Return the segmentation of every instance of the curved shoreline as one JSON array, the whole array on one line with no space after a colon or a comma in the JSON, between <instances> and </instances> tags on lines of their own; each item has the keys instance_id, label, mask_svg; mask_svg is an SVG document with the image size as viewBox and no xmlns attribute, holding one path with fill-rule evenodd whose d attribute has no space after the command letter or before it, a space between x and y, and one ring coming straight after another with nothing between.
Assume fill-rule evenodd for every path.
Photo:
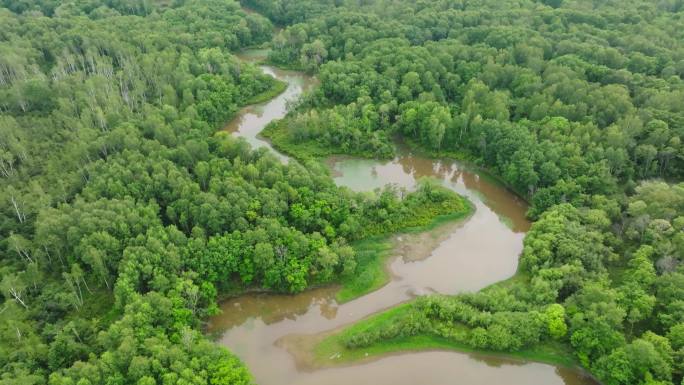
<instances>
[{"instance_id":1,"label":"curved shoreline","mask_svg":"<svg viewBox=\"0 0 684 385\"><path fill-rule=\"evenodd\" d=\"M332 366L316 366L307 361L303 355L314 353L313 346L306 348L294 341L306 334L309 339L333 334L360 322L396 308L418 296L432 292L449 294L454 293L453 282L435 290L430 277L415 276L417 288L404 291L405 274L421 264L429 269L436 259L444 261L444 255L436 257L434 253L455 252L462 260L469 252L475 252L473 261L464 260L466 273L482 263L476 255L501 262L514 263L515 269L495 280L486 268L484 283L463 283L449 269L438 268L432 274L442 274L446 271L456 283L456 292L477 290L504 282L515 276L522 239L530 223L523 219L526 208L524 200L496 181L469 171L459 163L446 159L430 159L409 155L409 159L401 157L386 161L360 160L361 169L393 182L391 173L407 173L398 185L411 184L421 175L431 176L441 180L453 190L474 200L470 212L462 217L443 223L431 224L419 230L384 236L380 240L393 244L377 261L385 274L382 283L336 302L337 285L308 290L297 296L282 296L266 294L255 294L233 297L221 305L227 311L225 321L220 316L208 326L222 332L221 340L246 362L261 384L277 384L287 380L284 371L292 377L290 382L309 383L312 378L323 378L331 383L358 376L359 371L366 372L369 364L382 362L384 357L394 362L396 357L412 367L426 361L422 357L431 352L455 353L483 362L495 361L516 366L533 366L537 375L549 376L549 369L559 370L570 365L543 366L531 365L535 362L559 364L557 361L518 356L507 353L476 351L465 346L445 345L433 346L397 345L392 349L345 363L337 362ZM237 127L232 123L234 134L273 148L260 134L270 122L286 116L281 99L276 104L277 111L263 112L247 107L255 122L243 132L242 115ZM340 170L332 166L331 173L337 183L358 190L366 190L362 180L355 188L341 180L349 170ZM317 372L319 368L339 368L352 365L355 370L331 377L328 371ZM297 92L303 92L307 79L293 82L294 72L284 71L291 86L300 87ZM491 241L477 246L482 233L492 237ZM472 369L475 376L488 375L488 370ZM510 199L517 200L519 208L506 207ZM350 158L334 165L354 163L357 158ZM281 71L267 66L261 66L275 75ZM491 242L502 244L500 251L492 249ZM560 378L574 378L578 375L565 372ZM411 250L400 251L402 239ZM380 170L369 171L368 166L376 163ZM436 369L446 374L451 368L444 366ZM260 113L275 116L266 122ZM519 375L530 372L526 369L515 369ZM263 105L266 110L275 99ZM480 282L478 278L467 277L472 281ZM226 321L229 327L220 327ZM276 99L287 98L281 94ZM275 151L282 159L283 153ZM395 271L398 266L402 273Z\"/></svg>"},{"instance_id":2,"label":"curved shoreline","mask_svg":"<svg viewBox=\"0 0 684 385\"><path fill-rule=\"evenodd\" d=\"M387 349L377 350L378 345L372 345L365 349L358 349L365 353L345 360L342 351L336 356L331 356L324 360L317 356L315 351L319 344L328 338L340 333L345 329L379 314L375 313L355 323L344 325L332 330L314 335L290 335L276 341L277 346L287 350L293 357L299 370L311 372L312 371L334 368L348 368L370 363L391 357L432 352L454 352L467 355L476 359L498 359L503 363L514 364L525 364L531 362L537 362L543 364L548 364L575 372L599 385L599 380L591 373L576 362L567 362L560 360L537 358L530 357L531 352L524 350L517 352L500 352L477 349L438 337L422 335L387 341L392 345ZM401 304L380 312L387 312L406 304Z\"/></svg>"},{"instance_id":3,"label":"curved shoreline","mask_svg":"<svg viewBox=\"0 0 684 385\"><path fill-rule=\"evenodd\" d=\"M403 229L397 232L376 236L379 242L388 242L392 244L384 254L379 256L379 261L385 274L382 284L374 288L343 299L336 297L338 303L343 304L380 289L391 281L394 274L391 268L392 261L400 258L406 261L419 261L428 258L435 246L443 241L456 229L464 225L474 213L474 209L468 199L463 199L470 205L465 213L458 213L453 217L446 215L437 216L427 225L418 227ZM216 302L220 303L243 296L256 294L277 295L288 295L267 289L259 288L249 288L239 292L219 294ZM343 281L338 281L328 284L308 286L305 292L319 289L335 289L338 294L345 289ZM423 242L419 252L409 252L410 248L418 246L419 239L429 242L427 248ZM368 316L381 313L382 309ZM407 257L407 255L415 255L415 257Z\"/></svg>"}]
</instances>

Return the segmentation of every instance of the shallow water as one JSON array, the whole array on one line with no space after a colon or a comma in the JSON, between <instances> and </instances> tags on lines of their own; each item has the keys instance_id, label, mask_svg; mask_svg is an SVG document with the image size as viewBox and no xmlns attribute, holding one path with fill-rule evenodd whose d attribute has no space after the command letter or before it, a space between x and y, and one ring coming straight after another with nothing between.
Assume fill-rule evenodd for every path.
<instances>
[{"instance_id":1,"label":"shallow water","mask_svg":"<svg viewBox=\"0 0 684 385\"><path fill-rule=\"evenodd\" d=\"M223 128L236 136L244 138L254 148L271 147L267 141L257 137L260 132L272 121L283 118L287 112L288 103L295 101L307 90L315 84L315 79L295 71L282 70L271 66L263 65L259 67L264 73L286 82L288 86L285 91L269 101L249 106L240 110L235 118ZM263 59L265 55L265 50L253 50L237 57L249 62ZM274 152L282 160L287 161L287 157L275 151Z\"/></svg>"},{"instance_id":2,"label":"shallow water","mask_svg":"<svg viewBox=\"0 0 684 385\"><path fill-rule=\"evenodd\" d=\"M291 354L278 343L286 337L298 334L313 334L331 330L420 295L435 293L453 294L468 291L475 291L515 274L524 236L530 224L525 217L526 203L505 188L456 162L431 160L406 153L391 161L368 160L343 157L332 158L328 161L337 183L358 191L368 191L389 183L411 189L420 177L431 177L441 180L444 185L469 198L475 206L475 213L464 222L444 225L427 234L395 236L395 257L390 261L391 282L374 292L341 305L335 301L336 287L314 289L297 295L251 294L228 300L221 304L223 313L210 319L209 332L219 335L218 341L239 356L248 366L259 385L299 384L423 384L461 384L466 385L489 384L532 385L551 384L582 385L595 383L577 371L538 363L514 361L489 356L450 352L412 352L394 355L350 366L314 370L297 363ZM310 78L295 72L277 70L263 65L264 71L288 82L289 86L285 93L266 103L245 110L226 128L257 146L270 146L266 143L256 136L271 120L283 117L287 111L286 102L297 98L313 82Z\"/></svg>"}]
</instances>

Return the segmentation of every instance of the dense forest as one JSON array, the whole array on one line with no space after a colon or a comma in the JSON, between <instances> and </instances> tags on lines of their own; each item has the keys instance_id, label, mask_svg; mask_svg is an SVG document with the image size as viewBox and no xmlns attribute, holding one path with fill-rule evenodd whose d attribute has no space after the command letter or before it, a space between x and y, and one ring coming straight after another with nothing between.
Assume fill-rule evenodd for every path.
<instances>
[{"instance_id":1,"label":"dense forest","mask_svg":"<svg viewBox=\"0 0 684 385\"><path fill-rule=\"evenodd\" d=\"M251 376L238 359L200 334L202 319L217 312L216 297L254 289L293 293L355 273L357 263L352 241L405 227L424 225L438 215L466 210L464 200L427 180L412 194L392 188L363 195L336 187L322 165L283 162L266 150L251 150L246 142L217 131L244 105L273 96L283 85L252 65L239 61L230 52L271 41L273 26L265 17L245 12L234 1L12 1L0 1L0 296L0 385L177 384L250 384Z\"/></svg>"},{"instance_id":2,"label":"dense forest","mask_svg":"<svg viewBox=\"0 0 684 385\"><path fill-rule=\"evenodd\" d=\"M536 221L526 237L517 279L473 295L423 297L401 312L392 313L393 322L372 322L341 337L348 348L363 347L406 336L433 335L473 348L508 352L557 341L571 348L578 361L606 384L684 384L684 183L684 80L684 4L680 1L600 1L566 0L317 1L245 0L246 4L285 28L273 38L270 62L317 73L322 84L284 121L268 133L278 147L291 153L343 153L392 157L397 137L425 154L461 157L491 171L532 203L528 215Z\"/></svg>"},{"instance_id":3,"label":"dense forest","mask_svg":"<svg viewBox=\"0 0 684 385\"><path fill-rule=\"evenodd\" d=\"M526 237L518 274L513 280L478 293L422 297L401 308L388 321L341 337L350 350L408 336L429 335L478 349L507 352L553 343L568 347L578 362L607 385L684 385L684 4L681 0L417 0L242 0L248 11L232 0L0 0L0 385L251 384L251 376L237 358L201 335L202 320L217 311L216 298L249 290L294 293L358 273L353 241L429 222L435 216L466 209L461 198L426 180L411 194L392 188L361 194L335 186L324 165L303 155L341 153L388 158L394 156L396 139L430 155L462 158L490 171L530 202L529 218L536 220ZM231 55L240 48L269 43L271 64L315 73L321 83L268 133L277 147L303 160L284 164L266 150L252 150L245 142L218 130L243 106L275 94L283 85Z\"/></svg>"}]
</instances>

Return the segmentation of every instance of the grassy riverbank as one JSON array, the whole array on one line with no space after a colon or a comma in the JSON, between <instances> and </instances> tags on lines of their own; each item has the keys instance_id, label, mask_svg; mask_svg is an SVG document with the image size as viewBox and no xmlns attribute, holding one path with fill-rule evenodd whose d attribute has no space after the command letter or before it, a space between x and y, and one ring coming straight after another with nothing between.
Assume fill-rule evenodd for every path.
<instances>
[{"instance_id":1,"label":"grassy riverbank","mask_svg":"<svg viewBox=\"0 0 684 385\"><path fill-rule=\"evenodd\" d=\"M376 290L388 283L390 279L390 273L387 265L388 259L396 255L394 251L398 243L397 238L402 237L405 244L414 242L422 245L424 250L431 250L440 239L440 232L438 228L463 221L474 212L474 205L465 198L459 197L463 205L462 209L445 214L424 217L424 224L416 226L402 228L397 233L372 237L357 242L353 245L357 256L357 273L342 280L342 287L336 296L337 302L342 303L347 302ZM429 234L434 230L435 234ZM420 239L420 233L424 236Z\"/></svg>"},{"instance_id":2,"label":"grassy riverbank","mask_svg":"<svg viewBox=\"0 0 684 385\"><path fill-rule=\"evenodd\" d=\"M370 360L392 354L422 351L440 350L479 354L516 360L532 361L571 368L582 367L569 345L559 341L548 339L538 344L514 351L506 352L476 348L466 343L464 337L472 330L464 324L455 324L451 326L452 339L428 332L419 332L415 335L390 338L381 338L366 347L350 348L347 342L355 336L386 330L413 316L415 302L411 301L375 314L339 330L334 331L318 340L312 338L312 365L319 367L326 367ZM510 278L493 284L481 290L480 292L494 291L502 289L511 289L515 286L529 285L529 276L519 272Z\"/></svg>"},{"instance_id":3,"label":"grassy riverbank","mask_svg":"<svg viewBox=\"0 0 684 385\"><path fill-rule=\"evenodd\" d=\"M268 90L253 96L247 100L244 105L248 105L262 103L269 101L285 91L288 86L287 82L277 79L273 79L272 87Z\"/></svg>"},{"instance_id":4,"label":"grassy riverbank","mask_svg":"<svg viewBox=\"0 0 684 385\"><path fill-rule=\"evenodd\" d=\"M375 237L356 242L353 246L357 257L357 273L344 279L341 281L342 287L336 294L336 300L340 303L344 303L376 290L385 285L389 280L389 275L385 266L393 248L392 242L389 236L383 237Z\"/></svg>"},{"instance_id":5,"label":"grassy riverbank","mask_svg":"<svg viewBox=\"0 0 684 385\"><path fill-rule=\"evenodd\" d=\"M427 334L381 340L367 347L351 349L346 347L344 341L351 336L363 333L372 330L380 330L391 325L410 311L411 303L406 303L381 313L374 315L326 337L313 347L313 365L324 367L343 364L372 359L394 353L439 350L484 354L490 356L546 363L566 367L576 367L580 365L569 347L559 342L550 342L512 352L501 352L474 348L461 342L435 335ZM463 325L461 332L465 333L468 329Z\"/></svg>"},{"instance_id":6,"label":"grassy riverbank","mask_svg":"<svg viewBox=\"0 0 684 385\"><path fill-rule=\"evenodd\" d=\"M268 139L274 148L283 153L299 160L319 159L334 155L343 155L354 156L372 159L378 159L377 154L367 151L341 151L333 147L323 145L315 140L310 140L302 142L296 142L289 131L288 124L289 120L286 116L286 118L273 122L266 126L259 135Z\"/></svg>"},{"instance_id":7,"label":"grassy riverbank","mask_svg":"<svg viewBox=\"0 0 684 385\"><path fill-rule=\"evenodd\" d=\"M571 368L580 366L574 358L570 349L561 344L548 344L508 353L475 349L464 344L437 336L425 335L416 336L387 340L363 349L346 349L336 338L330 338L325 340L315 348L314 352L316 359L316 364L323 366L336 365L361 361L395 353L400 353L438 350L480 354L491 356L517 360L532 361Z\"/></svg>"}]
</instances>

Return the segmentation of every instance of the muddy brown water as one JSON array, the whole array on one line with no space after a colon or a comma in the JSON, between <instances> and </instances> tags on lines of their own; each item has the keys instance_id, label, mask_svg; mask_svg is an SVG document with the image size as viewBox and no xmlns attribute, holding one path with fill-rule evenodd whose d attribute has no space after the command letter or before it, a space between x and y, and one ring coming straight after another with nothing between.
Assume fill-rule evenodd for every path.
<instances>
[{"instance_id":1,"label":"muddy brown water","mask_svg":"<svg viewBox=\"0 0 684 385\"><path fill-rule=\"evenodd\" d=\"M298 72L279 69L268 65L260 65L261 69L264 73L286 82L288 85L285 91L274 98L266 102L248 106L240 110L235 118L223 128L239 137L243 138L254 148L271 147L267 141L258 138L258 134L272 121L283 118L287 112L289 103L294 102L306 91L316 84L316 79ZM246 62L262 61L268 52L260 49L247 51L237 57ZM285 162L289 159L275 150L274 153Z\"/></svg>"},{"instance_id":2,"label":"muddy brown water","mask_svg":"<svg viewBox=\"0 0 684 385\"><path fill-rule=\"evenodd\" d=\"M428 233L394 236L394 255L388 266L393 279L379 290L343 304L335 302L336 287L319 288L295 295L250 294L227 300L221 304L222 313L209 320L208 331L246 363L259 385L351 384L435 385L450 384L472 385L487 384L528 385L587 385L596 383L579 371L538 363L504 359L486 355L439 351L407 352L347 366L316 369L298 362L279 342L290 336L322 333L359 320L372 314L419 296L434 293L452 294L477 290L512 276L516 270L524 236L530 225L525 217L526 203L499 184L454 161L428 159L405 152L394 160L385 161L339 157L331 158L328 162L337 183L357 191L368 191L391 183L411 190L421 176L440 179L444 185L469 198L475 206L475 213L462 223L445 224ZM315 81L300 73L262 66L263 71L289 83L284 93L268 102L244 109L226 129L244 138L257 147L270 146L256 135L272 120L284 117L287 111L287 102L300 96ZM243 56L243 60L252 60L262 55L262 51Z\"/></svg>"}]
</instances>

